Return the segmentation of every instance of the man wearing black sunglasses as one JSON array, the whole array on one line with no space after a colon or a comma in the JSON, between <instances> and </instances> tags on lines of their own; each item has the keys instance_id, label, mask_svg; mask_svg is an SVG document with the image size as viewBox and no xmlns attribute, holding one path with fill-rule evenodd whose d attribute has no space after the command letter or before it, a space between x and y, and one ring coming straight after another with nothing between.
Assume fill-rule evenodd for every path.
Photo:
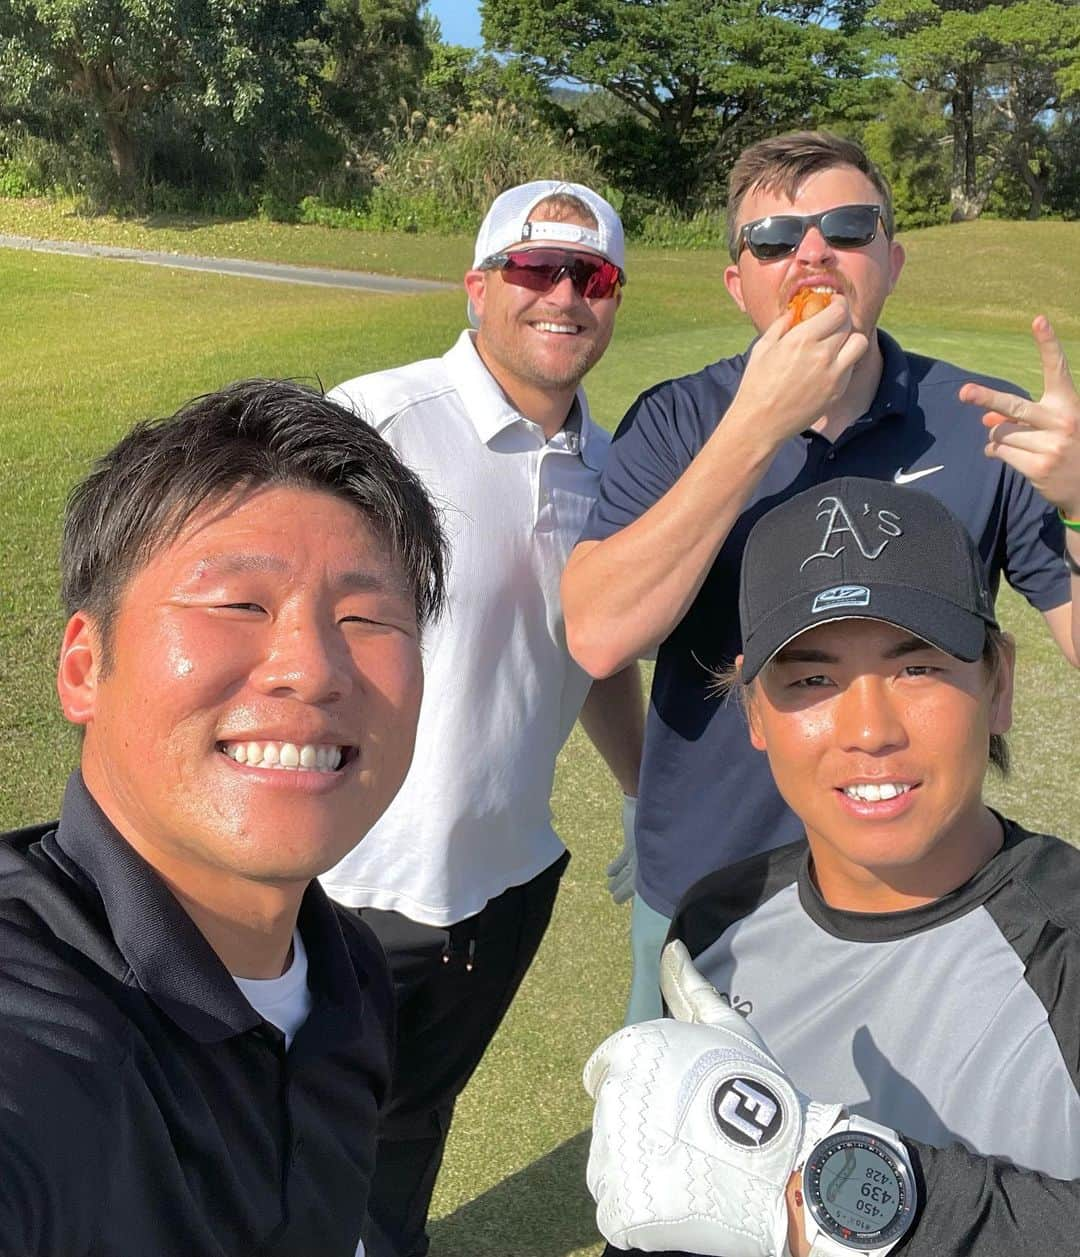
<instances>
[{"instance_id":1,"label":"man wearing black sunglasses","mask_svg":"<svg viewBox=\"0 0 1080 1257\"><path fill-rule=\"evenodd\" d=\"M444 356L351 380L330 394L376 427L443 506L451 547L448 612L425 636L425 687L413 763L400 794L362 843L322 880L331 897L355 910L380 938L390 962L399 1017L394 1089L380 1131L370 1211L379 1231L368 1244L372 1257L420 1257L429 1250L424 1226L456 1098L481 1059L541 941L568 856L552 827L549 804L556 756L578 714L624 790L624 831L632 819L643 726L641 687L636 665L594 685L567 653L559 595L560 572L596 498L610 438L591 419L580 380L607 348L625 280L623 229L611 205L582 185L542 181L511 189L496 199L479 230L472 267L465 276L471 329Z\"/></svg>"},{"instance_id":2,"label":"man wearing black sunglasses","mask_svg":"<svg viewBox=\"0 0 1080 1257\"><path fill-rule=\"evenodd\" d=\"M570 652L596 677L652 650L657 651L637 814L637 882L632 919L634 975L628 1021L658 1016L657 962L670 917L687 887L717 868L796 839L799 825L777 792L762 757L748 748L739 713L716 695L710 677L740 653L737 588L744 541L755 520L777 502L842 474L913 483L938 497L963 521L978 545L995 594L1002 576L1045 615L1051 633L1072 664L1080 658L1080 530L1062 527L1080 512L1080 405L1058 343L1045 318L1032 325L1044 369L1045 393L1037 404L1022 399L1013 387L904 350L878 327L879 316L904 264L886 181L856 144L825 133L795 133L756 143L743 153L732 170L728 214L732 263L724 274L728 292L759 334L747 352L647 391L628 412L614 440L598 503L563 576L563 595ZM789 304L807 289L819 293L826 307L798 324ZM821 545L831 550L858 540L822 522Z\"/></svg>"}]
</instances>

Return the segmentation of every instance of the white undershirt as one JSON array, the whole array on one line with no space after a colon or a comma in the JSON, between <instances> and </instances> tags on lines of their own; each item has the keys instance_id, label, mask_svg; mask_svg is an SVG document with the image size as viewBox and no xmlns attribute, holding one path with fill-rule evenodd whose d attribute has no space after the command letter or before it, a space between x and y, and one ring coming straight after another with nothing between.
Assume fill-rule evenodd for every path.
<instances>
[{"instance_id":1,"label":"white undershirt","mask_svg":"<svg viewBox=\"0 0 1080 1257\"><path fill-rule=\"evenodd\" d=\"M290 1046L295 1034L307 1018L312 1006L312 998L307 983L308 964L306 952L298 930L293 935L293 959L288 969L280 977L267 980L244 978L233 975L234 980L247 1000L262 1018L280 1029L285 1034L286 1050Z\"/></svg>"}]
</instances>

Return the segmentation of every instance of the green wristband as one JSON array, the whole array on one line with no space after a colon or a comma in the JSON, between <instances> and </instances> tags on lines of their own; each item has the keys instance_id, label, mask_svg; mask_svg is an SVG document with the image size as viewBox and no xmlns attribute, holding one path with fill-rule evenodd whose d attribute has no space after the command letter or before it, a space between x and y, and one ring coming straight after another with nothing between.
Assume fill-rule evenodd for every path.
<instances>
[{"instance_id":1,"label":"green wristband","mask_svg":"<svg viewBox=\"0 0 1080 1257\"><path fill-rule=\"evenodd\" d=\"M1066 528L1075 531L1080 532L1080 519L1071 519L1066 516L1061 508L1057 508L1057 513L1059 518Z\"/></svg>"}]
</instances>

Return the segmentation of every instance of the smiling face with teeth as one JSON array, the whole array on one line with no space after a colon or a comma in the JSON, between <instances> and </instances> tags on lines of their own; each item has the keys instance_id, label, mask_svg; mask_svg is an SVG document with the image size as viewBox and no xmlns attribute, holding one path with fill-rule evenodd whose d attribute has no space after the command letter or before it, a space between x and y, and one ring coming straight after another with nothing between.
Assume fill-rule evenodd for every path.
<instances>
[{"instance_id":1,"label":"smiling face with teeth","mask_svg":"<svg viewBox=\"0 0 1080 1257\"><path fill-rule=\"evenodd\" d=\"M747 696L752 745L766 753L780 793L806 826L818 885L829 904L858 911L891 911L934 900L967 880L1001 844L1001 828L981 799L991 733L1005 733L1011 721L1011 657L994 670L981 660L970 663L952 657L893 625L871 619L849 619L818 625L790 641L752 682Z\"/></svg>"},{"instance_id":2,"label":"smiling face with teeth","mask_svg":"<svg viewBox=\"0 0 1080 1257\"><path fill-rule=\"evenodd\" d=\"M469 270L464 282L478 322L476 348L491 374L522 413L545 426L539 417L548 399L555 398L562 425L578 384L606 350L612 335L621 293L600 300L578 295L568 275L546 294L507 283L500 270ZM550 209L542 202L530 216L530 221L562 221L593 228L596 224L565 210ZM568 253L595 254L593 250L559 244ZM521 249L532 247L526 243L513 247Z\"/></svg>"},{"instance_id":3,"label":"smiling face with teeth","mask_svg":"<svg viewBox=\"0 0 1080 1257\"><path fill-rule=\"evenodd\" d=\"M101 669L100 643L92 620L78 612L67 625L60 663L59 688L66 717L85 728L81 767L87 786L111 822L184 900L235 904L268 885L298 898L312 877L337 862L381 815L402 782L411 758L422 683L415 603L402 567L353 506L325 491L272 484L197 512L174 541L155 553L132 577L120 596L109 667Z\"/></svg>"}]
</instances>

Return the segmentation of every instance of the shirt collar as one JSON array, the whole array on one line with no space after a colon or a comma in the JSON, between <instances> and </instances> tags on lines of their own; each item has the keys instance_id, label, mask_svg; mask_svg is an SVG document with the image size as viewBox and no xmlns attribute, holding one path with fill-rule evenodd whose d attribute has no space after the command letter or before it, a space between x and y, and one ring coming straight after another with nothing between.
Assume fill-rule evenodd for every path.
<instances>
[{"instance_id":1,"label":"shirt collar","mask_svg":"<svg viewBox=\"0 0 1080 1257\"><path fill-rule=\"evenodd\" d=\"M475 346L475 330L466 329L443 357L450 378L481 441L486 445L500 432L513 424L529 422L510 402L479 356ZM603 453L607 446L607 436L592 420L584 390L580 387L576 390L574 406L581 419L577 453L591 470L601 470L603 466Z\"/></svg>"},{"instance_id":2,"label":"shirt collar","mask_svg":"<svg viewBox=\"0 0 1080 1257\"><path fill-rule=\"evenodd\" d=\"M889 335L878 328L877 335L883 363L882 372L878 387L866 416L869 421L891 415L906 415L909 411L912 389L911 373L906 355L898 343Z\"/></svg>"},{"instance_id":3,"label":"shirt collar","mask_svg":"<svg viewBox=\"0 0 1080 1257\"><path fill-rule=\"evenodd\" d=\"M964 915L985 903L1004 881L1012 877L1018 863L1025 858L1032 835L990 808L1002 828L1003 844L967 882L937 899L917 907L890 912L860 912L832 907L825 901L812 877L810 852L808 844L798 872L798 893L801 906L810 918L829 934L842 939L867 942L888 942L906 938L945 924Z\"/></svg>"},{"instance_id":4,"label":"shirt collar","mask_svg":"<svg viewBox=\"0 0 1080 1257\"><path fill-rule=\"evenodd\" d=\"M91 795L78 771L69 778L54 842L100 898L113 940L140 989L188 1036L201 1043L219 1042L259 1026L262 1020L244 997L219 957L152 867L119 834ZM309 957L309 986L315 996L336 1005L358 1005L360 982L349 959L334 910L315 881L304 895L298 922Z\"/></svg>"}]
</instances>

